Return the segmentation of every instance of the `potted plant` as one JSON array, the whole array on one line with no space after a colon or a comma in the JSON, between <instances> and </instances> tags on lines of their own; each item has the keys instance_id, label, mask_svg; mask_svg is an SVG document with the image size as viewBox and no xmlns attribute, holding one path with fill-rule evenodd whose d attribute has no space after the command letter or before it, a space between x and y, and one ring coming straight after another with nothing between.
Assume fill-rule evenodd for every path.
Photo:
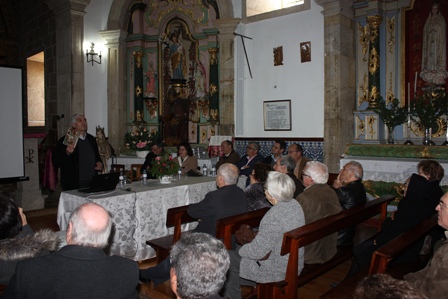
<instances>
[{"instance_id":1,"label":"potted plant","mask_svg":"<svg viewBox=\"0 0 448 299\"><path fill-rule=\"evenodd\" d=\"M125 135L125 144L127 149L134 151L138 157L145 158L148 153L151 149L152 145L157 142L158 138L158 133L150 133L145 127L135 128L133 132L127 132Z\"/></svg>"},{"instance_id":2,"label":"potted plant","mask_svg":"<svg viewBox=\"0 0 448 299\"><path fill-rule=\"evenodd\" d=\"M412 107L411 111L412 119L424 132L423 145L430 145L434 144L431 140L431 129L437 125L437 120L445 113L447 108L446 97L445 93L434 94L430 92L426 92L424 95L419 97L412 102L411 107Z\"/></svg>"},{"instance_id":3,"label":"potted plant","mask_svg":"<svg viewBox=\"0 0 448 299\"><path fill-rule=\"evenodd\" d=\"M376 102L376 107L374 110L375 114L376 112L387 127L388 132L387 141L388 144L394 144L394 136L393 132L395 127L405 122L408 115L405 107L401 107L397 98L392 99L390 103L386 105L384 99L380 96Z\"/></svg>"}]
</instances>

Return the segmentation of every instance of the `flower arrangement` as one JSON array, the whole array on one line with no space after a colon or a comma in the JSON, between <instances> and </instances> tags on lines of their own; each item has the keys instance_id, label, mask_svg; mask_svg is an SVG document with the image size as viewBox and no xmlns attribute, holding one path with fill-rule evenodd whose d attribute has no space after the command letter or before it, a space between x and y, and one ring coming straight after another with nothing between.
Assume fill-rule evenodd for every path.
<instances>
[{"instance_id":1,"label":"flower arrangement","mask_svg":"<svg viewBox=\"0 0 448 299\"><path fill-rule=\"evenodd\" d=\"M144 127L140 127L131 132L127 132L125 135L125 144L128 149L136 151L145 151L150 150L152 146L157 142L158 138L158 133L151 133Z\"/></svg>"},{"instance_id":2,"label":"flower arrangement","mask_svg":"<svg viewBox=\"0 0 448 299\"><path fill-rule=\"evenodd\" d=\"M179 166L175 161L169 154L165 153L164 155L158 156L155 159L149 171L150 174L155 177L160 177L165 175L169 175L170 176L178 173Z\"/></svg>"},{"instance_id":3,"label":"flower arrangement","mask_svg":"<svg viewBox=\"0 0 448 299\"><path fill-rule=\"evenodd\" d=\"M442 115L446 113L447 108L446 95L445 93L440 93L434 96L432 93L428 92L414 100L411 105L412 107L411 112L413 121L420 124L422 129L426 128L430 128L436 125L438 120Z\"/></svg>"},{"instance_id":4,"label":"flower arrangement","mask_svg":"<svg viewBox=\"0 0 448 299\"><path fill-rule=\"evenodd\" d=\"M400 107L398 98L391 99L391 103L387 105L382 97L378 97L380 98L376 101L377 107L374 112L378 114L381 119L388 128L389 130L393 130L397 126L403 124L406 120L408 116L408 112L407 112L405 107Z\"/></svg>"}]
</instances>

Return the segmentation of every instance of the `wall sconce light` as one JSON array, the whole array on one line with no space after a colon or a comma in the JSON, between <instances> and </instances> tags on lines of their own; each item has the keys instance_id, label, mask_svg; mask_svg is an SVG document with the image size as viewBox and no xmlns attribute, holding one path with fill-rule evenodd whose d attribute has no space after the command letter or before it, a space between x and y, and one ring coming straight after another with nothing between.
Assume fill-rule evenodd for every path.
<instances>
[{"instance_id":1,"label":"wall sconce light","mask_svg":"<svg viewBox=\"0 0 448 299\"><path fill-rule=\"evenodd\" d=\"M102 55L100 50L99 55L95 52L94 48L95 44L93 43L91 43L90 50L90 52L87 48L86 53L87 59L87 63L91 62L93 67L94 62L101 64L101 59ZM99 57L99 61L95 59L95 56L97 56Z\"/></svg>"}]
</instances>

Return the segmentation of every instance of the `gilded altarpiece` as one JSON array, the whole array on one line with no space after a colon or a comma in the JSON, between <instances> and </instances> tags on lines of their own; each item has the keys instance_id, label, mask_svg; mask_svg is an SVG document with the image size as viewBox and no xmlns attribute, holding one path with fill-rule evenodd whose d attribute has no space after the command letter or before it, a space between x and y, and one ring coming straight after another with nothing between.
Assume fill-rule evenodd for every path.
<instances>
[{"instance_id":1,"label":"gilded altarpiece","mask_svg":"<svg viewBox=\"0 0 448 299\"><path fill-rule=\"evenodd\" d=\"M408 107L414 98L422 94L428 85L421 76L422 70L422 44L425 21L431 13L433 1L417 0L407 2L399 1L379 1L372 5L371 1L357 1L355 6L356 46L356 105L354 116L355 143L385 143L387 129L377 114L372 111L375 97L380 96L388 103L394 98L399 99L402 106ZM416 122L410 120L408 129L408 123L396 127L394 132L395 138L399 143L403 143L408 139L412 139L417 144L421 144L422 130ZM442 137L446 134L446 124L444 119L441 119L433 133L433 138ZM440 6L442 15L448 18L448 5ZM375 71L378 76L378 82L372 79ZM376 40L378 48L372 47Z\"/></svg>"},{"instance_id":2,"label":"gilded altarpiece","mask_svg":"<svg viewBox=\"0 0 448 299\"><path fill-rule=\"evenodd\" d=\"M127 68L129 79L127 95L127 120L128 132L137 126L143 126L152 131L160 133L166 145L171 146L185 140L191 143L207 143L212 135L217 135L219 128L219 98L216 92L219 88L219 70L214 65L215 60L219 58L219 42L218 31L213 25L213 20L219 18L218 6L214 0L182 0L150 1L142 1L147 5L144 9L133 14L131 23L132 29L127 39ZM141 93L143 104L145 108L141 116L136 113L139 103L135 96L136 79L141 77L134 72L140 71L136 68L135 52L141 52L143 84Z\"/></svg>"}]
</instances>

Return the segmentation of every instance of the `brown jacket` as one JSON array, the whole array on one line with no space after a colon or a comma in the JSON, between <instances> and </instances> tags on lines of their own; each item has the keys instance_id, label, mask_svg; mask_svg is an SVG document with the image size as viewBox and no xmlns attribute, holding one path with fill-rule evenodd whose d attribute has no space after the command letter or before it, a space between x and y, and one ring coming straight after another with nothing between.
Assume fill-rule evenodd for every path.
<instances>
[{"instance_id":1,"label":"brown jacket","mask_svg":"<svg viewBox=\"0 0 448 299\"><path fill-rule=\"evenodd\" d=\"M308 224L334 214L336 214L342 211L336 192L332 188L326 184L315 184L308 187L296 198L302 207L305 217L306 224ZM334 233L305 247L305 264L318 264L326 262L332 258L336 254L338 233Z\"/></svg>"}]
</instances>

